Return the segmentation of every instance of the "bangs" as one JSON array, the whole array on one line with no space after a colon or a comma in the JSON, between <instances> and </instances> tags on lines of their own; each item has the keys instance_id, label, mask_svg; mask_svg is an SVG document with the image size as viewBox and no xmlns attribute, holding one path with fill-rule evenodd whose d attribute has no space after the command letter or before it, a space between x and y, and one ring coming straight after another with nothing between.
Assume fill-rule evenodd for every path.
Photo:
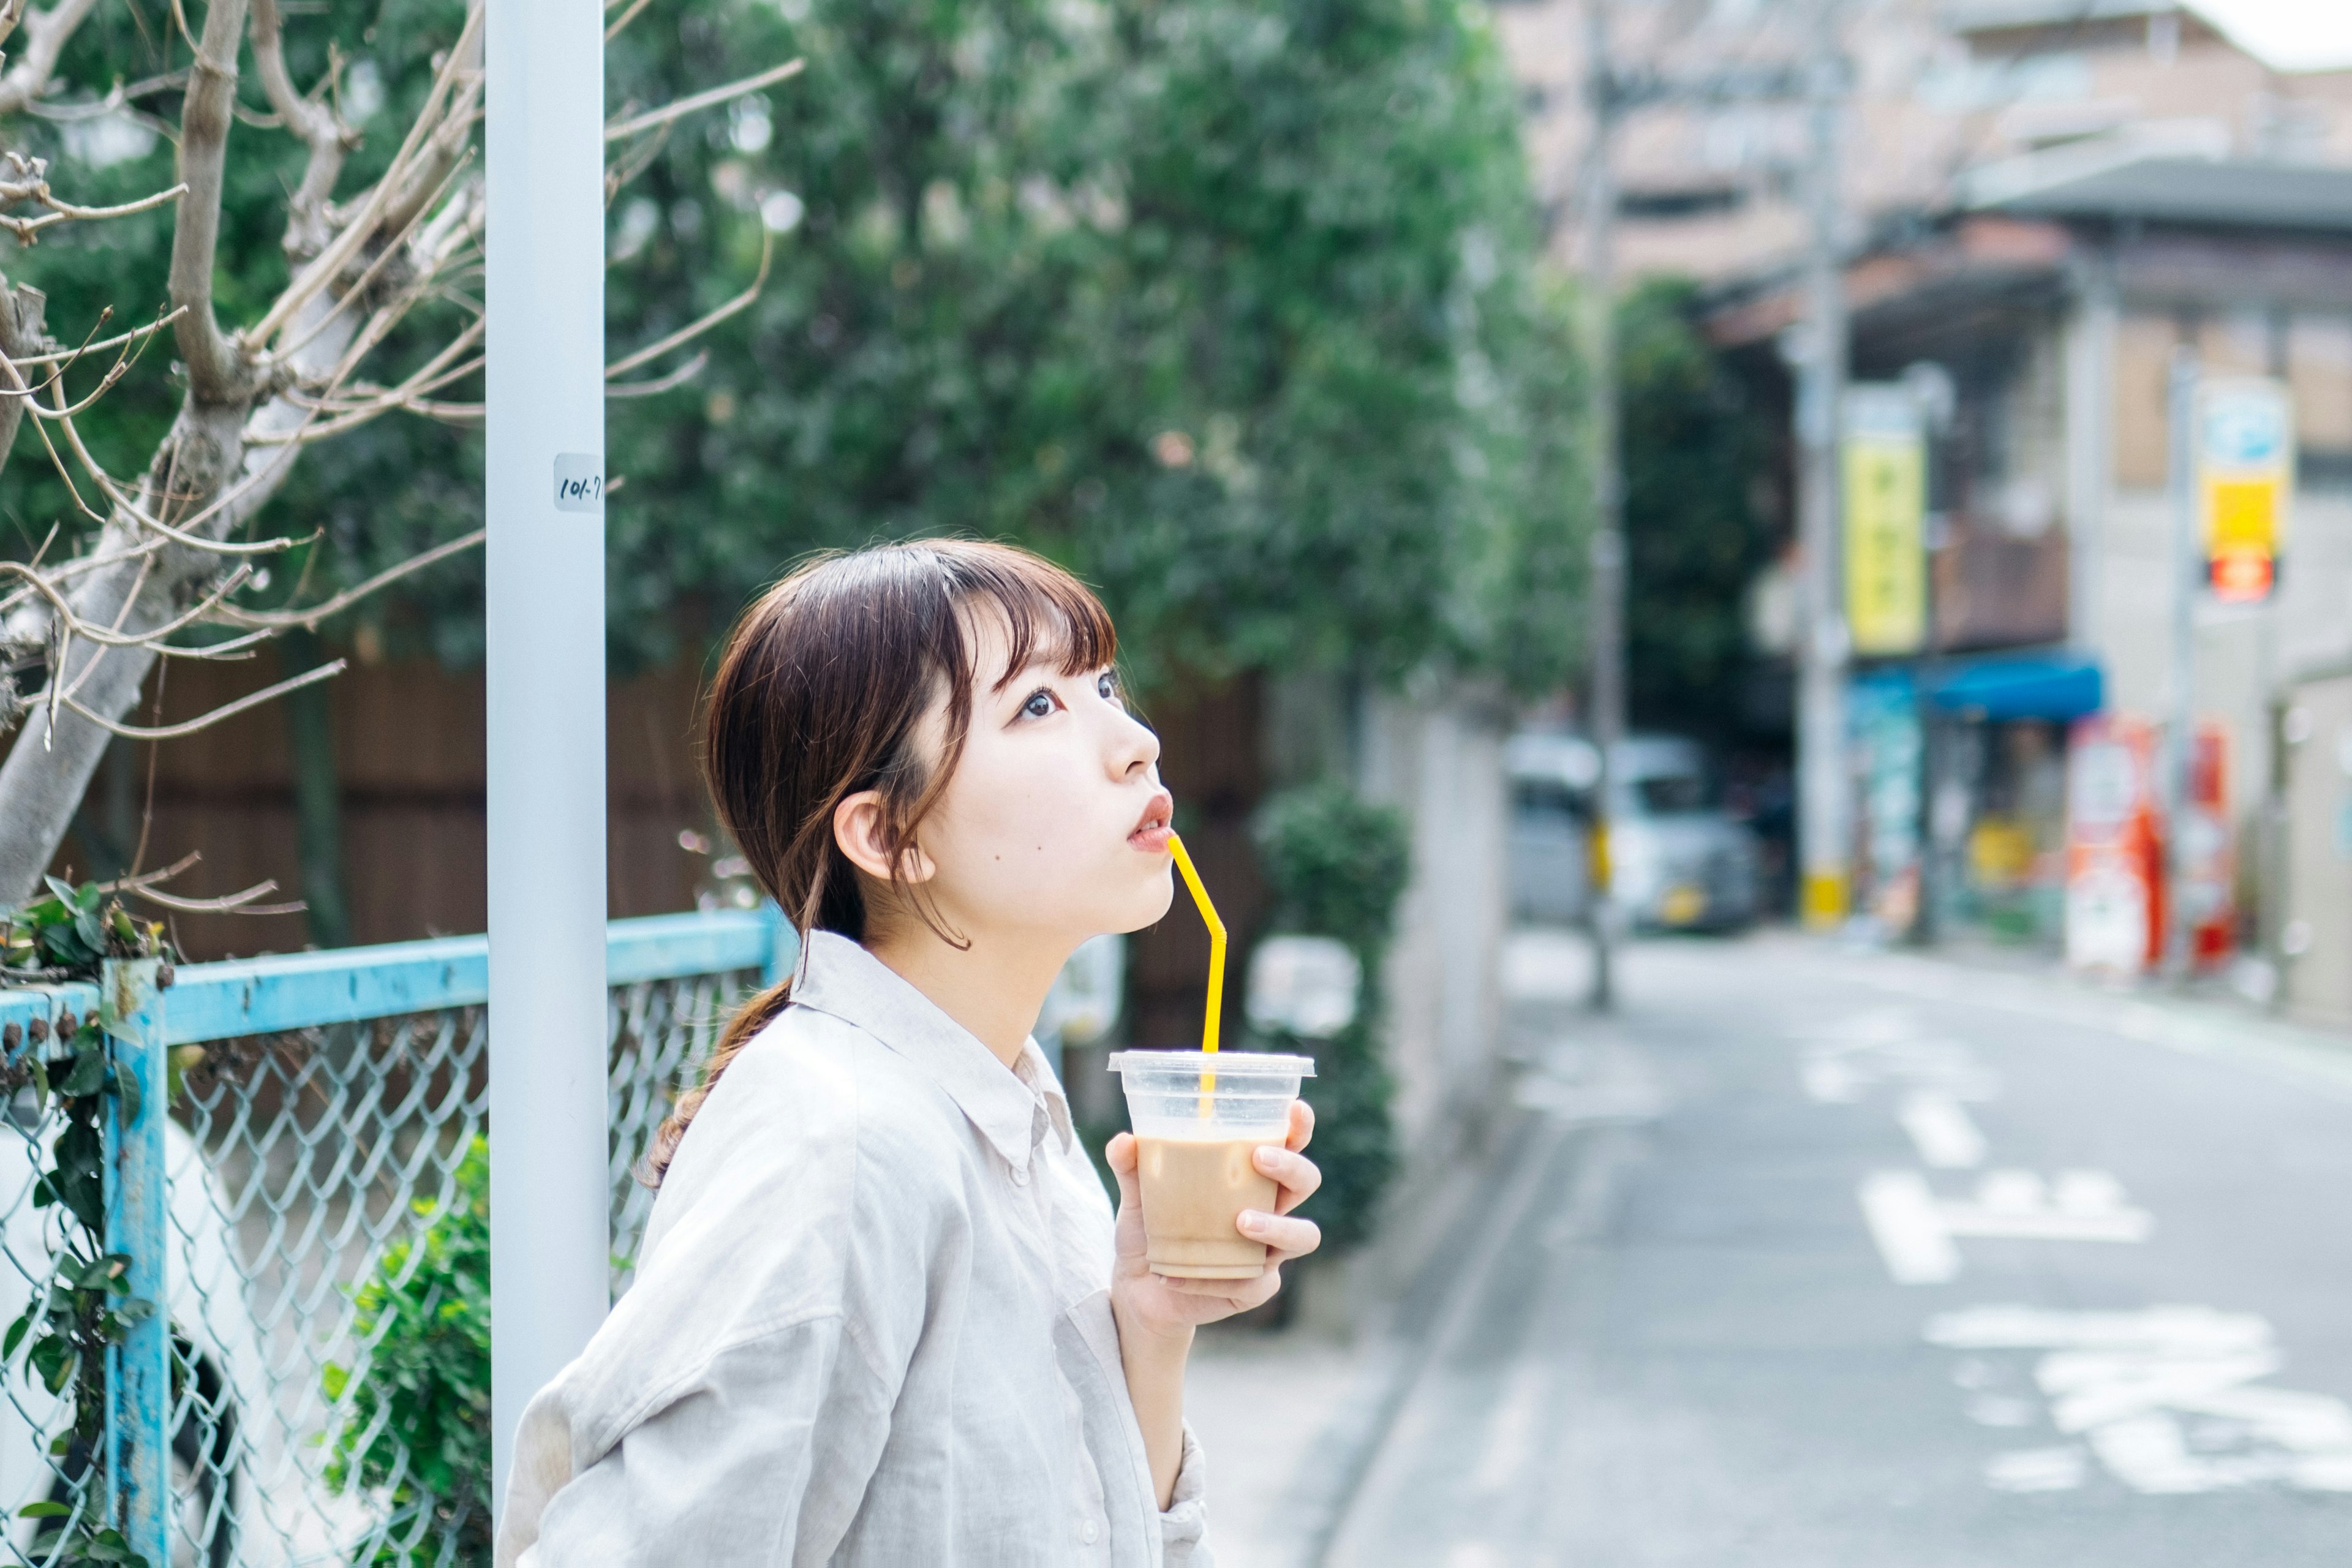
<instances>
[{"instance_id":1,"label":"bangs","mask_svg":"<svg viewBox=\"0 0 2352 1568\"><path fill-rule=\"evenodd\" d=\"M1117 658L1117 635L1107 612L1096 595L1068 571L1038 556L1005 546L967 542L939 542L928 547L938 552L948 578L950 596L961 615L990 608L1001 616L1007 633L1007 663L991 685L1000 690L1033 664L1052 664L1066 677L1108 667Z\"/></svg>"}]
</instances>

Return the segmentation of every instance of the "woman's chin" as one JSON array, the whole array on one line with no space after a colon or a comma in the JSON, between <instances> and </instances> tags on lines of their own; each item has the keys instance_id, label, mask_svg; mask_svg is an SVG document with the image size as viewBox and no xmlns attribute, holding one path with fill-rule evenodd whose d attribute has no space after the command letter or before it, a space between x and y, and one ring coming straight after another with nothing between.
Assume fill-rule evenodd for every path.
<instances>
[{"instance_id":1,"label":"woman's chin","mask_svg":"<svg viewBox=\"0 0 2352 1568\"><path fill-rule=\"evenodd\" d=\"M1157 923L1167 916L1173 903L1174 894L1172 868L1164 868L1129 900L1126 900L1115 922L1106 926L1106 930L1121 934L1130 933Z\"/></svg>"}]
</instances>

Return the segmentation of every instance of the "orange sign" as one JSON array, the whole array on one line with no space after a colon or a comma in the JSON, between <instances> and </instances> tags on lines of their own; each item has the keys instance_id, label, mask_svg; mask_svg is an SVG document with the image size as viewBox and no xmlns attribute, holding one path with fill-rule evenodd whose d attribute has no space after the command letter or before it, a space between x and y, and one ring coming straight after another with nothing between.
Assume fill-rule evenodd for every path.
<instances>
[{"instance_id":1,"label":"orange sign","mask_svg":"<svg viewBox=\"0 0 2352 1568\"><path fill-rule=\"evenodd\" d=\"M2225 602L2259 602L2268 596L2275 584L2277 563L2285 544L2294 483L2294 449L2292 405L2287 387L2273 379L2244 377L2211 379L2200 384L2196 424L2198 485L2210 584L2216 597Z\"/></svg>"}]
</instances>

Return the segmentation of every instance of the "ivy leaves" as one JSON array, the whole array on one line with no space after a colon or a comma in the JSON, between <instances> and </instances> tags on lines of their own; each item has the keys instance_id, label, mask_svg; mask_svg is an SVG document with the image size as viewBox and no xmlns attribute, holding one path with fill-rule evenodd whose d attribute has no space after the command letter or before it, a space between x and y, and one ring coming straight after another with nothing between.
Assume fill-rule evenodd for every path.
<instances>
[{"instance_id":1,"label":"ivy leaves","mask_svg":"<svg viewBox=\"0 0 2352 1568\"><path fill-rule=\"evenodd\" d=\"M106 958L153 956L163 950L162 924L134 921L106 883L86 882L77 887L52 876L45 879L50 896L0 913L0 981L96 980Z\"/></svg>"},{"instance_id":2,"label":"ivy leaves","mask_svg":"<svg viewBox=\"0 0 2352 1568\"><path fill-rule=\"evenodd\" d=\"M50 1272L0 1338L0 1364L21 1366L28 1378L68 1403L69 1422L52 1445L52 1456L67 1466L76 1447L93 1458L81 1473L83 1497L77 1506L46 1500L21 1510L22 1517L63 1522L42 1531L43 1560L58 1564L147 1563L93 1509L104 1488L107 1352L157 1310L155 1303L130 1295L131 1257L107 1247L105 1117L110 1098L126 1122L138 1119L142 1099L129 1064L116 1059L98 1016L78 1018L69 1011L34 1023L26 1040L10 1025L0 1063L0 1099L32 1094L37 1124L57 1123L31 1194L35 1208L53 1215ZM136 921L103 883L69 884L50 877L47 897L0 913L0 982L100 981L107 960L159 957L165 952L160 923Z\"/></svg>"}]
</instances>

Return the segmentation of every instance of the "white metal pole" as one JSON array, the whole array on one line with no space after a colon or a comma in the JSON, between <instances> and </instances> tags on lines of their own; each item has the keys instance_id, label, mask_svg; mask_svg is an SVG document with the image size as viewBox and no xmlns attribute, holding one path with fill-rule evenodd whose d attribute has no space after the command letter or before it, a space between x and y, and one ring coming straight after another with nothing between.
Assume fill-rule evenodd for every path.
<instances>
[{"instance_id":1,"label":"white metal pole","mask_svg":"<svg viewBox=\"0 0 2352 1568\"><path fill-rule=\"evenodd\" d=\"M502 1506L516 1425L528 1400L582 1348L607 1310L604 652L603 489L603 40L598 0L488 0L488 540L487 579L488 863L490 994L494 1495Z\"/></svg>"}]
</instances>

